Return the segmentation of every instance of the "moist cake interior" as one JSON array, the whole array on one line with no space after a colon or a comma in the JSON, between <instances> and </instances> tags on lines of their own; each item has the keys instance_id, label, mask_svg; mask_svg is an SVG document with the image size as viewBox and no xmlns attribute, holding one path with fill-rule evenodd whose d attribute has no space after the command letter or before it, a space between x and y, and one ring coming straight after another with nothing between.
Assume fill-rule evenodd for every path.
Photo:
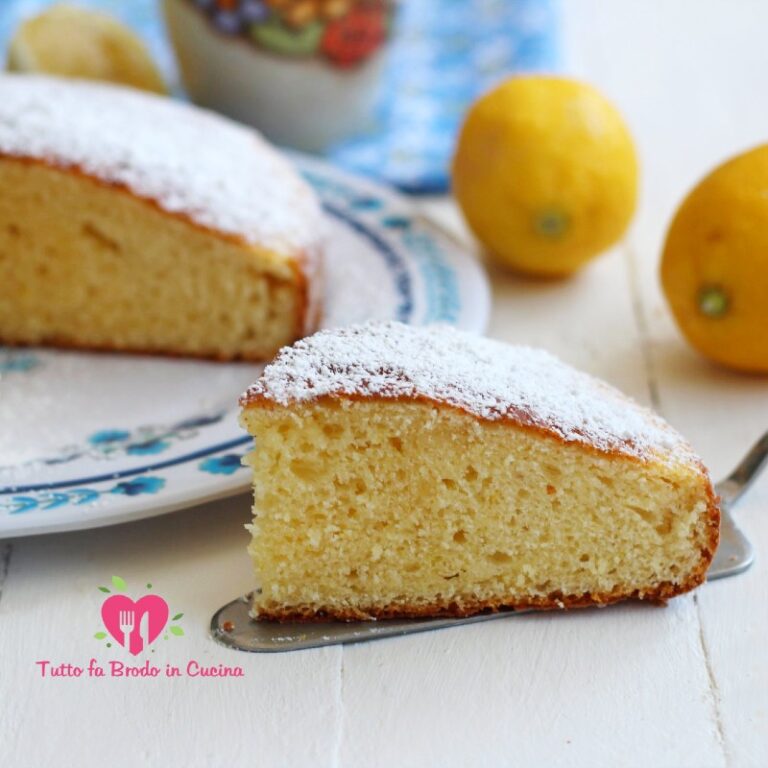
<instances>
[{"instance_id":1,"label":"moist cake interior","mask_svg":"<svg viewBox=\"0 0 768 768\"><path fill-rule=\"evenodd\" d=\"M294 338L302 327L303 296L295 288L295 270L288 261L254 250L168 215L150 203L80 175L34 163L0 158L0 291L0 337L9 342L168 353L205 357L263 359Z\"/></svg>"},{"instance_id":2,"label":"moist cake interior","mask_svg":"<svg viewBox=\"0 0 768 768\"><path fill-rule=\"evenodd\" d=\"M685 462L615 458L502 422L485 424L458 410L425 403L340 399L298 405L293 408L249 408L244 415L245 426L257 437L257 449L246 459L254 471L255 497L252 554L262 591L254 599L256 614L281 618L331 616L350 619L404 615L463 614L506 606L552 607L639 597L663 599L703 579L702 554L711 543L700 473Z\"/></svg>"}]
</instances>

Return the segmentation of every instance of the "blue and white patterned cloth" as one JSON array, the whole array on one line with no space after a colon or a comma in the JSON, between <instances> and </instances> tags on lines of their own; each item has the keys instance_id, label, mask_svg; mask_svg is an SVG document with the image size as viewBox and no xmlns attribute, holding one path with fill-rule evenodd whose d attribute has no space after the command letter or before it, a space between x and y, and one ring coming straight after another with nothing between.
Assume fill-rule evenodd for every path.
<instances>
[{"instance_id":1,"label":"blue and white patterned cloth","mask_svg":"<svg viewBox=\"0 0 768 768\"><path fill-rule=\"evenodd\" d=\"M476 97L511 71L550 71L558 67L558 0L406 0L401 11L400 26L383 85L378 111L379 123L370 135L336 149L331 156L340 164L386 180L410 192L440 192L446 189L448 181L448 164L459 125L466 108Z\"/></svg>"},{"instance_id":2,"label":"blue and white patterned cloth","mask_svg":"<svg viewBox=\"0 0 768 768\"><path fill-rule=\"evenodd\" d=\"M444 191L448 185L448 164L461 118L469 103L511 71L553 71L559 67L559 0L405 0L401 8L398 31L382 86L376 121L369 134L331 150L329 159L342 166L391 183L407 191L424 193ZM80 5L100 8L122 19L142 35L171 82L176 80L173 56L165 35L158 0L75 0ZM0 0L0 46L2 50L21 19L52 3L48 0Z\"/></svg>"}]
</instances>

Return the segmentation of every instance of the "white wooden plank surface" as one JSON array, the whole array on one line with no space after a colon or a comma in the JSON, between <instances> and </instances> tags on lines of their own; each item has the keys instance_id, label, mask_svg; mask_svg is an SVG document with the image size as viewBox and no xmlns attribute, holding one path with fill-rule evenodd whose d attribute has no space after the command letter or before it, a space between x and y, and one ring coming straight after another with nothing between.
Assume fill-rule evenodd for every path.
<instances>
[{"instance_id":1,"label":"white wooden plank surface","mask_svg":"<svg viewBox=\"0 0 768 768\"><path fill-rule=\"evenodd\" d=\"M212 611L251 587L250 566L244 551L249 501L247 496L148 521L93 531L15 540L0 604L0 744L3 766L174 766L313 766L330 764L339 731L340 648L319 649L296 655L241 655L217 646L206 634ZM108 649L91 637L98 628L99 605L104 596L95 589L115 572L137 587L149 580L175 611L183 611L186 637L155 642L151 663L184 665L191 658L203 664L240 664L246 673L244 679L40 679L33 664L38 659L87 663L92 654L103 662L113 658L136 664L121 648Z\"/></svg>"},{"instance_id":2,"label":"white wooden plank surface","mask_svg":"<svg viewBox=\"0 0 768 768\"><path fill-rule=\"evenodd\" d=\"M240 498L118 528L20 540L0 551L0 751L4 765L293 766L673 766L746 768L768 764L767 564L762 556L749 574L710 585L663 608L644 606L514 618L490 624L358 646L273 656L252 656L221 650L206 637L211 611L251 585L245 550L248 500ZM492 336L546 346L568 361L613 382L640 400L654 404L690 438L719 477L768 424L768 382L715 369L687 349L669 319L654 276L664 229L683 192L718 160L767 137L768 111L763 98L768 51L762 39L768 26L768 3L680 0L662 5L636 0L585 0L564 4L571 71L597 84L620 105L630 122L642 155L645 185L641 209L627 242L571 282L547 283L518 280L494 271ZM106 654L93 636L100 596L95 588L115 572L132 582L151 580L176 610L184 611L185 637L159 643L155 661L241 664L247 676L242 680L39 680L33 667L36 658L77 661ZM761 553L768 550L768 483L764 478L740 508L739 518ZM438 203L432 209L450 225L458 222L453 209Z\"/></svg>"},{"instance_id":3,"label":"white wooden plank surface","mask_svg":"<svg viewBox=\"0 0 768 768\"><path fill-rule=\"evenodd\" d=\"M768 381L722 370L704 360L686 346L668 314L658 285L657 266L666 226L686 191L714 166L731 155L768 140L768 109L759 95L768 65L768 48L759 42L757 32L768 24L768 5L757 2L677 2L662 7L640 2L623 2L619 13L605 13L607 3L593 2L572 18L571 41L576 44L575 70L592 80L618 101L628 117L641 151L644 173L644 199L626 252L633 263L644 324L648 331L645 342L659 410L693 442L716 478L728 472L742 452L768 428ZM759 766L768 763L768 661L762 647L768 634L768 567L764 553L768 545L768 478L763 478L737 510L738 521L758 548L757 564L740 578L709 584L694 597L724 756L731 766Z\"/></svg>"}]
</instances>

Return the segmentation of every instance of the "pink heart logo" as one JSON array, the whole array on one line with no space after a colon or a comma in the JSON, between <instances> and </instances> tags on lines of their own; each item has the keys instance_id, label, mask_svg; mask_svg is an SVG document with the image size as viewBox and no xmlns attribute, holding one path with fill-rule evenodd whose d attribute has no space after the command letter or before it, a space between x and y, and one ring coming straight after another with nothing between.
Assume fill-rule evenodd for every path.
<instances>
[{"instance_id":1,"label":"pink heart logo","mask_svg":"<svg viewBox=\"0 0 768 768\"><path fill-rule=\"evenodd\" d=\"M147 595L135 601L124 595L113 595L104 601L101 610L102 619L107 630L115 641L130 651L132 655L137 655L149 646L160 634L168 621L169 611L168 605L164 599L157 595Z\"/></svg>"}]
</instances>

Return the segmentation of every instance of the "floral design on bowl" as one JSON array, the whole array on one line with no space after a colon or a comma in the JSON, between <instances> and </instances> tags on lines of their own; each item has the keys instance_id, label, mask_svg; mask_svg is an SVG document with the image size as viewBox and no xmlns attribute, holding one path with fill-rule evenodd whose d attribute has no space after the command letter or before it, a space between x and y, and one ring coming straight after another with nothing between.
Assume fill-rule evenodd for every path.
<instances>
[{"instance_id":1,"label":"floral design on bowl","mask_svg":"<svg viewBox=\"0 0 768 768\"><path fill-rule=\"evenodd\" d=\"M384 43L388 35L388 18L385 10L381 4L360 4L351 10L348 14L328 23L321 41L321 50L332 63L340 67L351 67L368 58Z\"/></svg>"},{"instance_id":2,"label":"floral design on bowl","mask_svg":"<svg viewBox=\"0 0 768 768\"><path fill-rule=\"evenodd\" d=\"M223 34L242 38L269 52L290 57L305 57L320 55L332 65L341 68L353 67L365 61L384 45L390 33L394 4L391 0L189 0L203 12L212 26Z\"/></svg>"}]
</instances>

